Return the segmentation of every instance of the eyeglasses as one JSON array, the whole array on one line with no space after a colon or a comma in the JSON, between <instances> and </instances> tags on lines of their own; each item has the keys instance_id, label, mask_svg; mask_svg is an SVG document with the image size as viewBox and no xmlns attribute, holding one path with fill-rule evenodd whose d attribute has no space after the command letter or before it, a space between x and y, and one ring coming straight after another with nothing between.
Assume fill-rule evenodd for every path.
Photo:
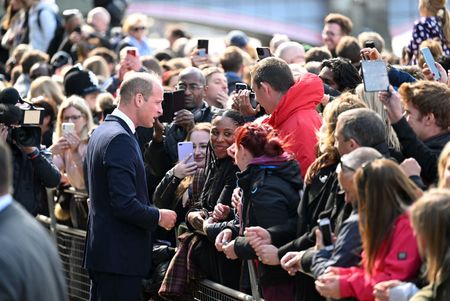
<instances>
[{"instance_id":1,"label":"eyeglasses","mask_svg":"<svg viewBox=\"0 0 450 301\"><path fill-rule=\"evenodd\" d=\"M148 29L144 26L139 26L141 27L133 27L132 26L131 31L137 32L138 31L142 31Z\"/></svg>"},{"instance_id":2,"label":"eyeglasses","mask_svg":"<svg viewBox=\"0 0 450 301\"><path fill-rule=\"evenodd\" d=\"M79 120L82 116L83 115L73 115L71 116L65 116L63 119L64 123L65 122L71 121L69 120L75 121Z\"/></svg>"},{"instance_id":3,"label":"eyeglasses","mask_svg":"<svg viewBox=\"0 0 450 301\"><path fill-rule=\"evenodd\" d=\"M332 37L336 36L340 36L341 35L340 33L336 33L331 31L322 31L322 36Z\"/></svg>"},{"instance_id":4,"label":"eyeglasses","mask_svg":"<svg viewBox=\"0 0 450 301\"><path fill-rule=\"evenodd\" d=\"M177 90L184 90L188 89L192 92L196 92L195 91L203 88L203 86L193 83L186 84L186 83L181 82L177 84L176 87Z\"/></svg>"}]
</instances>

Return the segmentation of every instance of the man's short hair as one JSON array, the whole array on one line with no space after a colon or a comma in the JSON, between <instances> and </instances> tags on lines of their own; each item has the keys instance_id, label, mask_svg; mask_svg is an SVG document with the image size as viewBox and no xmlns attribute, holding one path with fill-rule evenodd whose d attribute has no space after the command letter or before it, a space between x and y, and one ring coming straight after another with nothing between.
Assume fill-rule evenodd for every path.
<instances>
[{"instance_id":1,"label":"man's short hair","mask_svg":"<svg viewBox=\"0 0 450 301\"><path fill-rule=\"evenodd\" d=\"M205 78L206 84L208 84L211 76L214 74L219 73L224 74L224 71L222 69L212 66L214 67L209 67L202 70L202 72Z\"/></svg>"},{"instance_id":2,"label":"man's short hair","mask_svg":"<svg viewBox=\"0 0 450 301\"><path fill-rule=\"evenodd\" d=\"M231 46L226 48L224 52L220 58L220 63L225 72L238 72L243 64L243 60L242 50L239 48L235 46Z\"/></svg>"},{"instance_id":3,"label":"man's short hair","mask_svg":"<svg viewBox=\"0 0 450 301\"><path fill-rule=\"evenodd\" d=\"M443 129L447 129L450 125L450 88L448 88L446 84L432 81L418 81L413 83L405 83L400 86L399 91L401 98L403 102L414 106L420 113L422 117L432 112L436 121L436 125Z\"/></svg>"},{"instance_id":4,"label":"man's short hair","mask_svg":"<svg viewBox=\"0 0 450 301\"><path fill-rule=\"evenodd\" d=\"M305 54L305 63L311 62L312 61L316 61L321 62L324 60L332 58L332 55L329 50L323 47L311 47Z\"/></svg>"},{"instance_id":5,"label":"man's short hair","mask_svg":"<svg viewBox=\"0 0 450 301\"><path fill-rule=\"evenodd\" d=\"M20 65L22 66L22 72L25 74L29 74L30 72L31 67L36 63L41 62L46 62L46 64L49 60L49 55L46 53L39 50L32 49L24 53L24 54L20 61Z\"/></svg>"},{"instance_id":6,"label":"man's short hair","mask_svg":"<svg viewBox=\"0 0 450 301\"><path fill-rule=\"evenodd\" d=\"M0 139L0 196L4 195L8 193L12 193L12 164L13 160L9 146L4 141Z\"/></svg>"},{"instance_id":7,"label":"man's short hair","mask_svg":"<svg viewBox=\"0 0 450 301\"><path fill-rule=\"evenodd\" d=\"M360 52L361 48L359 45L358 41L355 37L349 36L345 36L341 38L336 46L336 55L339 57L346 58L350 60L352 64L356 64L360 62L361 56Z\"/></svg>"},{"instance_id":8,"label":"man's short hair","mask_svg":"<svg viewBox=\"0 0 450 301\"><path fill-rule=\"evenodd\" d=\"M127 73L123 82L122 82L119 94L121 103L128 104L132 101L136 94L140 93L143 95L145 102L150 97L153 91L153 87L154 83L159 84L161 83L157 75L152 73L136 72Z\"/></svg>"},{"instance_id":9,"label":"man's short hair","mask_svg":"<svg viewBox=\"0 0 450 301\"><path fill-rule=\"evenodd\" d=\"M334 23L339 25L341 29L342 34L344 35L348 35L352 32L353 24L351 20L347 17L341 14L335 13L331 13L326 16L324 20L324 24L330 23Z\"/></svg>"},{"instance_id":10,"label":"man's short hair","mask_svg":"<svg viewBox=\"0 0 450 301\"><path fill-rule=\"evenodd\" d=\"M295 81L289 66L286 62L281 59L273 57L268 57L258 62L253 69L251 73L252 75L252 80L259 88L262 82L265 82L271 85L273 89L284 94L294 85Z\"/></svg>"},{"instance_id":11,"label":"man's short hair","mask_svg":"<svg viewBox=\"0 0 450 301\"><path fill-rule=\"evenodd\" d=\"M387 141L385 124L379 115L375 112L366 108L355 108L341 113L338 117L338 122L341 126L341 133L346 141L353 139L361 146L374 147Z\"/></svg>"},{"instance_id":12,"label":"man's short hair","mask_svg":"<svg viewBox=\"0 0 450 301\"><path fill-rule=\"evenodd\" d=\"M196 67L187 67L180 72L179 75L180 80L184 77L194 75L198 81L198 84L203 86L207 84L206 83L205 77L200 69Z\"/></svg>"}]
</instances>

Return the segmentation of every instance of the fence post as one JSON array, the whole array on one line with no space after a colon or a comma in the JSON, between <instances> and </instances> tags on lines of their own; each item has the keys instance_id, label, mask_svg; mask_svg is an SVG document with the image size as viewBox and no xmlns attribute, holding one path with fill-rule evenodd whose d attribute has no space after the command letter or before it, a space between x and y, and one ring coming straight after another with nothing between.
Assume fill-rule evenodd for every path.
<instances>
[{"instance_id":1,"label":"fence post","mask_svg":"<svg viewBox=\"0 0 450 301\"><path fill-rule=\"evenodd\" d=\"M51 188L46 188L47 199L48 203L50 222L50 232L56 244L57 242L57 234L56 219L54 213L54 194L56 190Z\"/></svg>"}]
</instances>

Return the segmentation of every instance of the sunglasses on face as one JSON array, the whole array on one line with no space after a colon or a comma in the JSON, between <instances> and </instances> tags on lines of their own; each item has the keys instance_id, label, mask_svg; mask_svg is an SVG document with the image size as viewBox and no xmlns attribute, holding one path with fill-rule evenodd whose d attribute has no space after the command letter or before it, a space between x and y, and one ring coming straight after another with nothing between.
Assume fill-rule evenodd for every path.
<instances>
[{"instance_id":1,"label":"sunglasses on face","mask_svg":"<svg viewBox=\"0 0 450 301\"><path fill-rule=\"evenodd\" d=\"M141 27L133 27L132 26L131 31L136 32L146 30L147 28L143 26L139 26Z\"/></svg>"}]
</instances>

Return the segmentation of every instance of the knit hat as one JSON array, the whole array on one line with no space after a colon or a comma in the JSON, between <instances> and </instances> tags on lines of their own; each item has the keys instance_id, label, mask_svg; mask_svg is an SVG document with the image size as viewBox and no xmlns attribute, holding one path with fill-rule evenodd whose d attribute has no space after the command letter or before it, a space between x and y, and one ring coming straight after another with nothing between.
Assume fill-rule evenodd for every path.
<instances>
[{"instance_id":1,"label":"knit hat","mask_svg":"<svg viewBox=\"0 0 450 301\"><path fill-rule=\"evenodd\" d=\"M66 96L77 95L83 97L88 94L101 91L99 87L98 80L96 76L93 72L86 70L81 69L83 68L78 64L73 67L65 74L63 83Z\"/></svg>"},{"instance_id":2,"label":"knit hat","mask_svg":"<svg viewBox=\"0 0 450 301\"><path fill-rule=\"evenodd\" d=\"M248 36L243 32L239 30L234 30L230 32L229 32L226 39L227 44L231 46L236 46L242 48L246 46L248 44L249 40Z\"/></svg>"}]
</instances>

